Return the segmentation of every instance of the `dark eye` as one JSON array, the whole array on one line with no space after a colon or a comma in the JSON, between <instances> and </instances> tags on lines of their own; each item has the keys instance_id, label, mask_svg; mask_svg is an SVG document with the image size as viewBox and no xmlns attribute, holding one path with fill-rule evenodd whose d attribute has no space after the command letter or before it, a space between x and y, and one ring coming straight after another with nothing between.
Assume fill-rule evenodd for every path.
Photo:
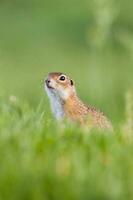
<instances>
[{"instance_id":1,"label":"dark eye","mask_svg":"<svg viewBox=\"0 0 133 200\"><path fill-rule=\"evenodd\" d=\"M65 81L66 77L65 79L65 76L61 76L59 79L59 80L64 81Z\"/></svg>"}]
</instances>

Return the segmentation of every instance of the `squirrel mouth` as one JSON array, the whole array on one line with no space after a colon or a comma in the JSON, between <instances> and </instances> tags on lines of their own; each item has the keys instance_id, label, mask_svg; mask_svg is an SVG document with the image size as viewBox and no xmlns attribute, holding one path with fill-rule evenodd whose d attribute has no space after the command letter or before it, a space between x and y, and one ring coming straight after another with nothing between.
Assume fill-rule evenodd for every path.
<instances>
[{"instance_id":1,"label":"squirrel mouth","mask_svg":"<svg viewBox=\"0 0 133 200\"><path fill-rule=\"evenodd\" d=\"M48 85L46 86L50 89L54 89L54 88Z\"/></svg>"},{"instance_id":2,"label":"squirrel mouth","mask_svg":"<svg viewBox=\"0 0 133 200\"><path fill-rule=\"evenodd\" d=\"M45 83L48 89L55 89L53 87L49 85L49 81L47 80L46 79Z\"/></svg>"}]
</instances>

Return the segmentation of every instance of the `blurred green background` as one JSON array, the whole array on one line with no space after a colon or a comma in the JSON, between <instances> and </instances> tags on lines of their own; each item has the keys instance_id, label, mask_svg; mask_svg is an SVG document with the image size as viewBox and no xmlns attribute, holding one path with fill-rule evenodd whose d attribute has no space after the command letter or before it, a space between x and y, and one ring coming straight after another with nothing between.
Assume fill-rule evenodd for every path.
<instances>
[{"instance_id":1,"label":"blurred green background","mask_svg":"<svg viewBox=\"0 0 133 200\"><path fill-rule=\"evenodd\" d=\"M133 11L132 13L133 2L121 0L116 1L112 0L81 0L83 1L75 0L0 0L0 88L1 94L6 96L15 95L21 98L26 99L34 105L38 105L41 99L44 98L45 104L43 109L46 109L48 101L43 89L43 79L47 76L48 72L55 71L61 71L67 73L75 80L77 89L80 96L83 100L91 105L101 108L114 122L120 122L124 119L125 105L124 99L126 91L132 87L133 83Z\"/></svg>"}]
</instances>

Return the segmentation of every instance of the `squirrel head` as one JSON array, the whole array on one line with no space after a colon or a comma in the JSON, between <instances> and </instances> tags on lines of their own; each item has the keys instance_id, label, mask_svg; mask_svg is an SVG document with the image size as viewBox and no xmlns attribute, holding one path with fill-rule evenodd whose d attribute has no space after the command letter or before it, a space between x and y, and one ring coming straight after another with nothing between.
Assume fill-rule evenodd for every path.
<instances>
[{"instance_id":1,"label":"squirrel head","mask_svg":"<svg viewBox=\"0 0 133 200\"><path fill-rule=\"evenodd\" d=\"M74 82L66 75L62 73L58 72L52 72L54 73L49 73L47 79L45 81L45 86L46 90L49 94L54 95L58 97L63 100L64 100L68 99L71 95L75 94L75 89Z\"/></svg>"}]
</instances>

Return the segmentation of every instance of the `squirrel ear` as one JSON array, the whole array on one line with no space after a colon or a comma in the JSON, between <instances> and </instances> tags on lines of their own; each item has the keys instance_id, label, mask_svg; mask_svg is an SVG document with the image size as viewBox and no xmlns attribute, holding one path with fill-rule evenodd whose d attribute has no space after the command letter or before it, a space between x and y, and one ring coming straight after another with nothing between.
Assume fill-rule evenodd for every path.
<instances>
[{"instance_id":1,"label":"squirrel ear","mask_svg":"<svg viewBox=\"0 0 133 200\"><path fill-rule=\"evenodd\" d=\"M74 84L72 80L70 80L71 84L72 87Z\"/></svg>"}]
</instances>

